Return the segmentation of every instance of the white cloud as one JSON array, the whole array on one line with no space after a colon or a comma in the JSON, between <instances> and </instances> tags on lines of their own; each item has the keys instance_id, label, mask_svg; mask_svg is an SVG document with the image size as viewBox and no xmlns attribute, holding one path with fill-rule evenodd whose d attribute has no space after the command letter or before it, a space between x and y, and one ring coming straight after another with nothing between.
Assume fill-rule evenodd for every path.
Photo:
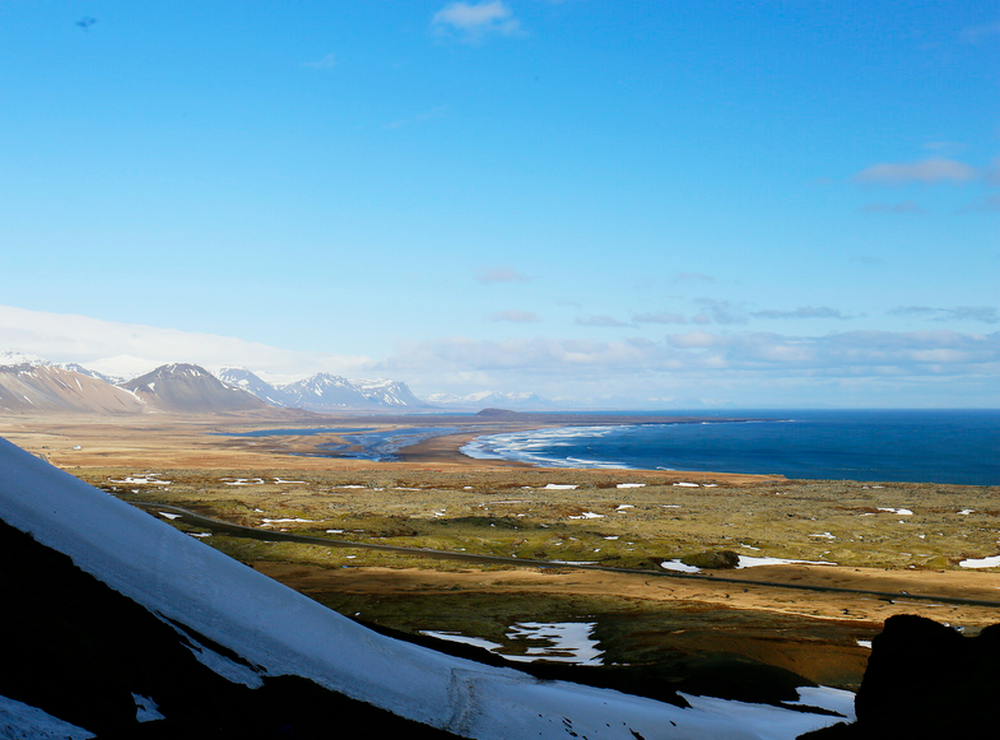
<instances>
[{"instance_id":1,"label":"white cloud","mask_svg":"<svg viewBox=\"0 0 1000 740\"><path fill-rule=\"evenodd\" d=\"M683 315L663 312L653 313L634 314L632 318L635 323L640 324L650 323L665 324L682 324L686 323L686 319Z\"/></svg>"},{"instance_id":2,"label":"white cloud","mask_svg":"<svg viewBox=\"0 0 1000 740\"><path fill-rule=\"evenodd\" d=\"M432 120L443 117L446 113L448 109L448 104L435 107L412 116L391 122L381 127L386 130L393 130Z\"/></svg>"},{"instance_id":3,"label":"white cloud","mask_svg":"<svg viewBox=\"0 0 1000 740\"><path fill-rule=\"evenodd\" d=\"M337 60L334 54L330 53L317 60L303 63L303 66L314 69L333 69L337 64Z\"/></svg>"},{"instance_id":4,"label":"white cloud","mask_svg":"<svg viewBox=\"0 0 1000 740\"><path fill-rule=\"evenodd\" d=\"M881 405L891 402L913 405L1000 405L1000 332L981 334L947 330L902 332L856 331L807 336L759 332L717 332L702 330L667 335L659 340L632 338L598 341L540 338L502 341L452 337L408 344L377 361L363 357L290 351L231 337L104 321L81 316L40 312L0 306L0 350L20 350L59 362L77 362L112 370L131 361L136 372L167 362L193 362L210 368L227 364L244 365L266 377L291 379L324 370L351 377L390 376L426 393L456 389L479 390L501 388L538 392L552 398L583 400L587 398L729 398L748 405L758 400L789 405L815 403ZM1000 319L996 307L961 307L950 309L910 306L893 311L933 320L964 319L997 325ZM502 320L511 320L521 314L514 311Z\"/></svg>"},{"instance_id":5,"label":"white cloud","mask_svg":"<svg viewBox=\"0 0 1000 740\"><path fill-rule=\"evenodd\" d=\"M964 320L980 322L990 324L1000 323L1000 312L996 307L986 306L965 306L948 309L923 306L897 306L888 312L893 315L925 317L936 322L960 321Z\"/></svg>"},{"instance_id":6,"label":"white cloud","mask_svg":"<svg viewBox=\"0 0 1000 740\"><path fill-rule=\"evenodd\" d=\"M232 337L131 324L113 322L77 315L42 312L0 305L0 348L28 352L56 362L78 362L112 371L112 367L133 368L135 372L169 362L189 362L209 367L232 364L244 365L253 370L275 374L304 375L322 370L355 376L372 365L370 358L331 354L294 352Z\"/></svg>"},{"instance_id":7,"label":"white cloud","mask_svg":"<svg viewBox=\"0 0 1000 740\"><path fill-rule=\"evenodd\" d=\"M747 321L741 305L735 304L729 301L706 298L701 298L694 301L702 307L702 312L692 319L695 323L704 324L710 323L725 324L741 324Z\"/></svg>"},{"instance_id":8,"label":"white cloud","mask_svg":"<svg viewBox=\"0 0 1000 740\"><path fill-rule=\"evenodd\" d=\"M862 207L861 211L865 213L869 213L899 215L922 215L927 213L926 209L913 201L906 201L898 203L889 203L877 202L868 204Z\"/></svg>"},{"instance_id":9,"label":"white cloud","mask_svg":"<svg viewBox=\"0 0 1000 740\"><path fill-rule=\"evenodd\" d=\"M608 315L588 315L590 316L577 317L574 322L576 325L583 326L607 328L616 328L625 327L629 325L625 322Z\"/></svg>"},{"instance_id":10,"label":"white cloud","mask_svg":"<svg viewBox=\"0 0 1000 740\"><path fill-rule=\"evenodd\" d=\"M467 43L479 43L489 34L509 36L520 32L520 22L506 4L500 0L476 3L452 2L433 15L431 26L439 35L452 37Z\"/></svg>"},{"instance_id":11,"label":"white cloud","mask_svg":"<svg viewBox=\"0 0 1000 740\"><path fill-rule=\"evenodd\" d=\"M526 323L534 323L539 321L538 315L533 312L513 309L503 311L494 313L489 316L489 320L499 322Z\"/></svg>"},{"instance_id":12,"label":"white cloud","mask_svg":"<svg viewBox=\"0 0 1000 740\"><path fill-rule=\"evenodd\" d=\"M768 309L757 311L750 314L753 318L774 319L806 319L821 318L848 319L852 317L845 314L838 309L822 306L818 307L808 306L804 306L791 310L778 310Z\"/></svg>"},{"instance_id":13,"label":"white cloud","mask_svg":"<svg viewBox=\"0 0 1000 740\"><path fill-rule=\"evenodd\" d=\"M501 265L490 268L480 273L476 278L478 282L485 284L499 283L526 282L531 278L508 266Z\"/></svg>"},{"instance_id":14,"label":"white cloud","mask_svg":"<svg viewBox=\"0 0 1000 740\"><path fill-rule=\"evenodd\" d=\"M662 341L631 339L604 342L560 339L543 339L494 341L454 338L409 345L381 363L384 367L418 373L430 370L478 372L483 371L513 370L563 377L568 384L591 373L606 377L626 375L638 378L653 372L665 371L701 374L708 369L754 375L763 379L819 373L835 376L882 375L887 372L919 375L946 372L958 375L981 372L987 367L1000 368L1000 332L986 335L947 331L917 332L852 331L818 336L794 336L760 332L726 334L697 331L666 336ZM939 367L941 359L928 366L927 356L948 356L947 368Z\"/></svg>"},{"instance_id":15,"label":"white cloud","mask_svg":"<svg viewBox=\"0 0 1000 740\"><path fill-rule=\"evenodd\" d=\"M967 149L966 143L951 141L931 141L923 143L922 148L928 151L932 151L944 154L956 154Z\"/></svg>"},{"instance_id":16,"label":"white cloud","mask_svg":"<svg viewBox=\"0 0 1000 740\"><path fill-rule=\"evenodd\" d=\"M684 349L700 349L724 346L730 343L730 338L724 335L717 335L702 331L695 331L682 334L675 334L667 337L667 341L671 346Z\"/></svg>"},{"instance_id":17,"label":"white cloud","mask_svg":"<svg viewBox=\"0 0 1000 740\"><path fill-rule=\"evenodd\" d=\"M853 177L856 181L868 184L885 184L894 185L910 183L919 183L930 184L942 182L967 182L978 178L978 170L967 164L956 160L943 158L930 158L919 162L909 163L881 163L872 165Z\"/></svg>"},{"instance_id":18,"label":"white cloud","mask_svg":"<svg viewBox=\"0 0 1000 740\"><path fill-rule=\"evenodd\" d=\"M1000 332L986 335L939 332L848 332L818 336L794 336L756 332L735 333L689 332L654 341L632 339L604 342L556 339L494 341L454 338L409 345L380 364L379 372L390 375L408 375L418 387L440 389L462 374L475 378L475 388L515 388L576 402L622 406L632 400L642 405L658 397L721 399L750 408L756 402L777 405L806 407L817 403L846 406L911 406L1000 405Z\"/></svg>"}]
</instances>

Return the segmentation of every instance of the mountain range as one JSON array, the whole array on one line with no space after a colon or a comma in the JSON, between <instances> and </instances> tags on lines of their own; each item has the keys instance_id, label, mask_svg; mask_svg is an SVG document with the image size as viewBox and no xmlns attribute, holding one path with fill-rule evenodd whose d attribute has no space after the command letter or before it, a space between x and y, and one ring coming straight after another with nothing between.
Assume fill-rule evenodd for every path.
<instances>
[{"instance_id":1,"label":"mountain range","mask_svg":"<svg viewBox=\"0 0 1000 740\"><path fill-rule=\"evenodd\" d=\"M180 363L163 365L138 377L127 379L103 375L77 363L56 364L34 356L0 351L0 412L23 413L51 412L104 414L181 413L221 413L286 408L322 413L337 411L477 410L486 406L517 409L539 409L551 405L533 394L505 394L486 392L461 397L438 394L426 402L415 396L404 382L389 379L353 380L323 372L288 384L273 385L244 367L224 367L215 375L199 365Z\"/></svg>"}]
</instances>

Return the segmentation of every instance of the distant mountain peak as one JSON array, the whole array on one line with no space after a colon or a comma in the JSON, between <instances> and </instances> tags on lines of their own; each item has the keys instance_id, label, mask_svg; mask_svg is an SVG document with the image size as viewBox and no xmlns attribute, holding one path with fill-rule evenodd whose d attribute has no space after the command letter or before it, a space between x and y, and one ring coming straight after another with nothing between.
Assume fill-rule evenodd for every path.
<instances>
[{"instance_id":1,"label":"distant mountain peak","mask_svg":"<svg viewBox=\"0 0 1000 740\"><path fill-rule=\"evenodd\" d=\"M34 367L48 365L52 363L38 356L33 354L14 351L0 351L0 367L17 367L25 365Z\"/></svg>"},{"instance_id":2,"label":"distant mountain peak","mask_svg":"<svg viewBox=\"0 0 1000 740\"><path fill-rule=\"evenodd\" d=\"M268 404L251 393L224 383L200 366L187 363L171 363L159 367L144 375L126 382L122 386L156 408L167 411L197 413L249 410L264 408Z\"/></svg>"}]
</instances>

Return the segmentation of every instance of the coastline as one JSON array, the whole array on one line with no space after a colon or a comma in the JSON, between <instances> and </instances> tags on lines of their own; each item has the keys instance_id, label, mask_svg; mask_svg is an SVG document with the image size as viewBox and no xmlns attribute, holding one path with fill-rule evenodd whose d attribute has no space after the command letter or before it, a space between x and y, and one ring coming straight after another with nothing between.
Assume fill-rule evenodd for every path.
<instances>
[{"instance_id":1,"label":"coastline","mask_svg":"<svg viewBox=\"0 0 1000 740\"><path fill-rule=\"evenodd\" d=\"M472 458L459 451L463 445L480 436L558 427L603 424L661 423L694 423L702 421L690 416L523 414L493 419L467 415L377 416L345 415L318 417L313 413L290 419L287 414L175 415L162 414L136 418L89 417L80 415L16 416L0 417L0 436L64 469L117 466L224 469L351 470L436 469L440 471L561 470L513 460ZM394 460L380 461L324 454L319 445L351 443L338 433L264 436L227 436L261 430L359 426L381 432L449 425L458 428L456 432L423 439L394 450ZM780 475L671 470L628 470L639 476L657 476L663 480L723 481L734 484L786 479Z\"/></svg>"}]
</instances>

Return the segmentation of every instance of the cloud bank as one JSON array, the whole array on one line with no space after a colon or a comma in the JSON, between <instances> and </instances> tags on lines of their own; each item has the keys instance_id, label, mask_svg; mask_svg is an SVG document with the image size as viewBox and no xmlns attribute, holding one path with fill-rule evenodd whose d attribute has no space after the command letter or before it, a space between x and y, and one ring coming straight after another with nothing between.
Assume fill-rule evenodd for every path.
<instances>
[{"instance_id":1,"label":"cloud bank","mask_svg":"<svg viewBox=\"0 0 1000 740\"><path fill-rule=\"evenodd\" d=\"M173 362L188 362L208 367L216 367L230 364L244 365L253 370L276 376L305 376L322 370L355 376L373 364L369 358L334 354L294 352L232 337L131 324L113 322L77 315L35 311L0 305L0 348L30 353L55 362L78 362L108 373L140 373L158 365Z\"/></svg>"},{"instance_id":2,"label":"cloud bank","mask_svg":"<svg viewBox=\"0 0 1000 740\"><path fill-rule=\"evenodd\" d=\"M883 163L872 165L854 176L858 182L869 184L883 184L898 185L910 183L931 184L945 182L959 183L976 180L980 173L970 165L956 160L943 158L932 158L912 163Z\"/></svg>"},{"instance_id":3,"label":"cloud bank","mask_svg":"<svg viewBox=\"0 0 1000 740\"><path fill-rule=\"evenodd\" d=\"M449 337L403 344L391 354L377 359L348 355L293 352L237 338L105 321L76 315L48 313L0 306L0 350L18 350L59 362L76 361L113 374L130 365L133 375L167 362L193 362L210 368L234 363L276 379L292 379L323 371L355 377L387 376L409 383L418 394L499 389L536 392L572 405L593 403L602 398L630 399L639 407L653 399L726 397L744 407L771 402L787 406L834 405L883 406L890 402L903 406L1000 406L1000 333L961 332L943 329L927 331L839 331L819 336L703 328L667 334L658 339L626 338L604 341L544 337L498 340ZM1000 323L995 307L939 308L903 305L892 312L935 321L969 319L988 324ZM504 312L503 321L533 321L529 312ZM834 309L806 308L789 314L838 314Z\"/></svg>"}]
</instances>

